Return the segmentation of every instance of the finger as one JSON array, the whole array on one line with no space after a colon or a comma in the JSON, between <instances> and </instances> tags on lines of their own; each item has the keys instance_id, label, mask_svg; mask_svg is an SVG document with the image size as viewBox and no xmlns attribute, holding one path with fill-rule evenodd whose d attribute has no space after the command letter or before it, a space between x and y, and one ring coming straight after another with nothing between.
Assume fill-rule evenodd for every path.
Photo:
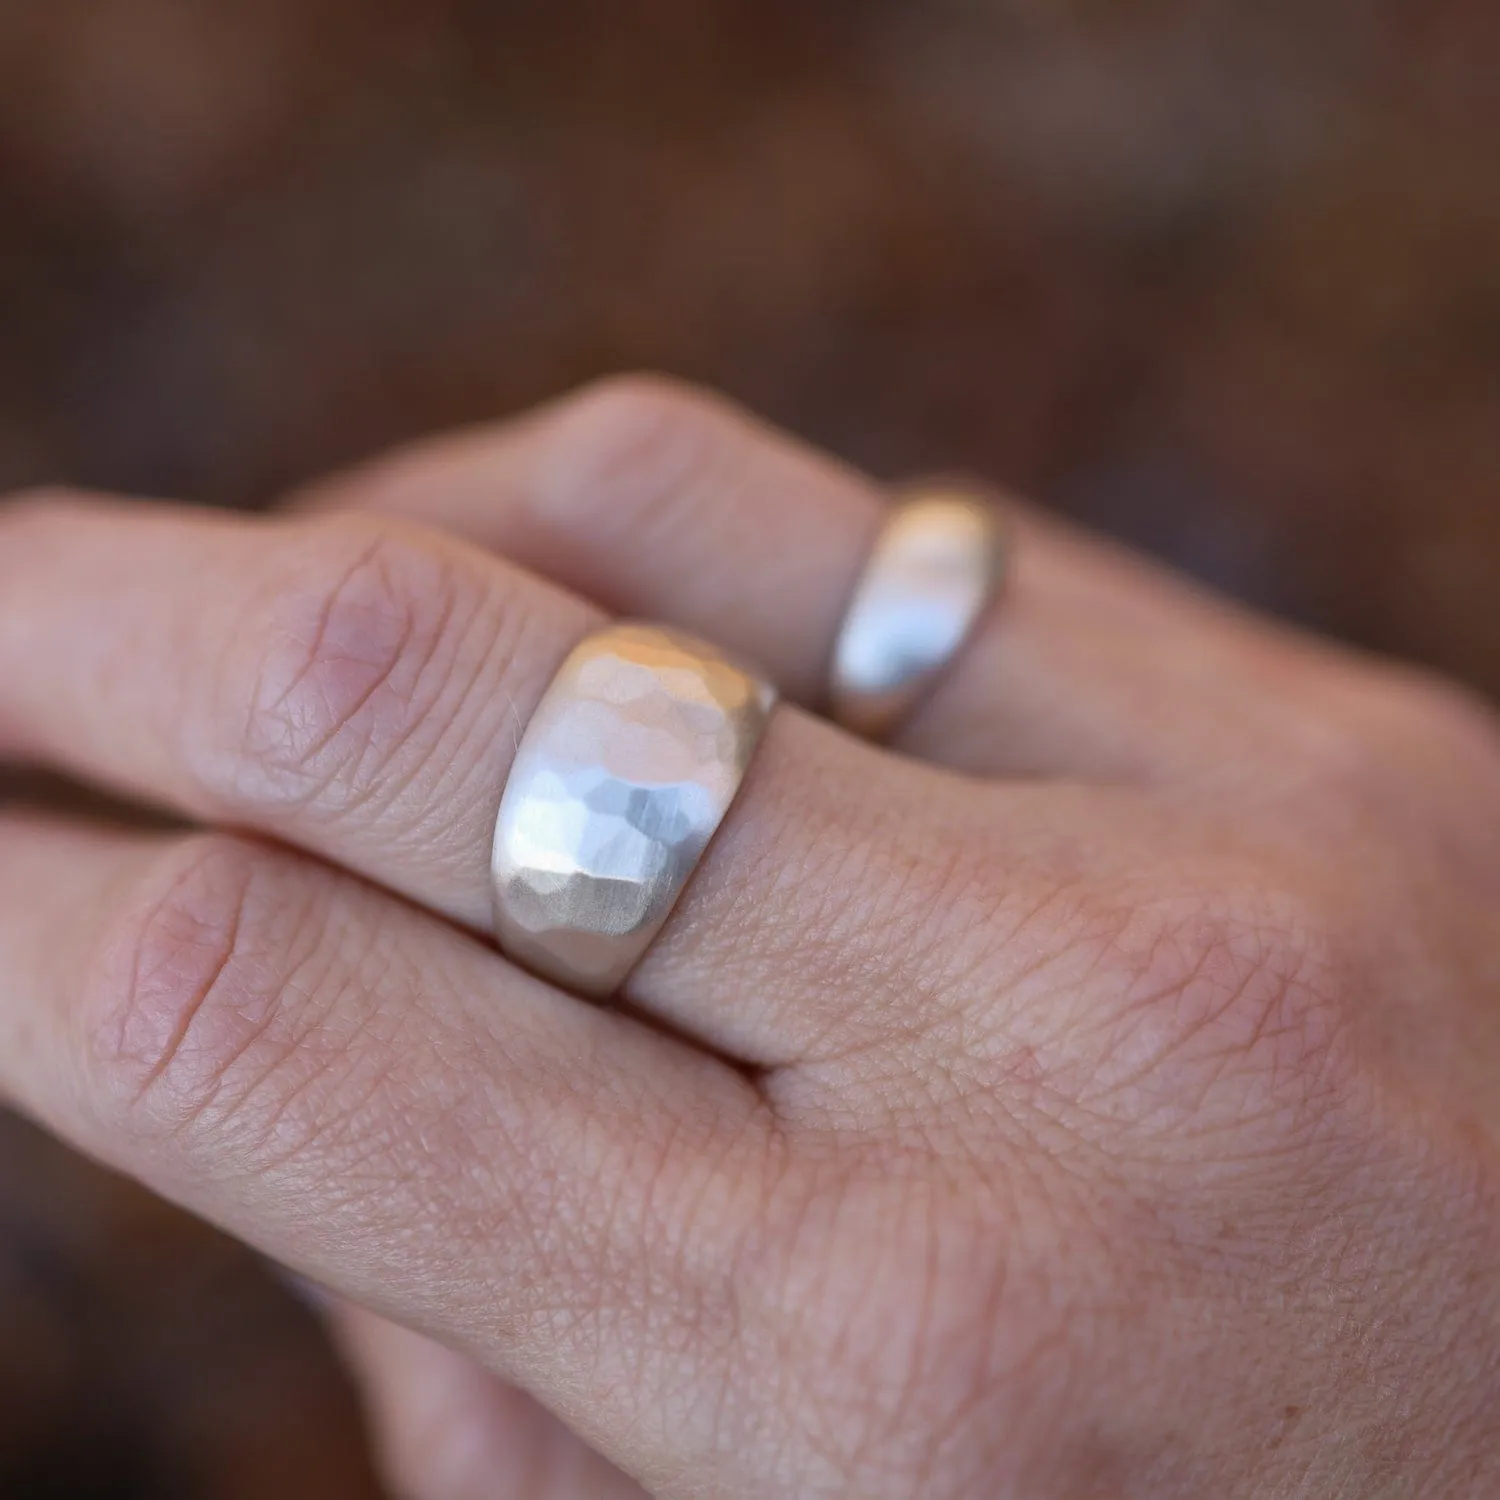
<instances>
[{"instance_id":1,"label":"finger","mask_svg":"<svg viewBox=\"0 0 1500 1500\"><path fill-rule=\"evenodd\" d=\"M605 617L570 595L477 548L379 517L252 522L173 511L53 503L19 508L0 520L0 751L22 752L212 821L249 827L301 846L482 932L490 929L489 857L497 809L519 733L568 650ZM952 952L942 900L966 881L981 795L974 786L873 751L790 709L777 713L732 810L668 926L626 989L627 998L712 1046L768 1067L845 1049L868 1028L905 1024L913 992L909 968ZM1015 900L1028 899L1021 850L1032 813L1018 806L1007 816L1016 851ZM864 973L852 1004L840 982L849 963Z\"/></svg>"},{"instance_id":2,"label":"finger","mask_svg":"<svg viewBox=\"0 0 1500 1500\"><path fill-rule=\"evenodd\" d=\"M634 378L605 385L511 426L438 440L309 492L303 505L357 508L416 518L484 544L621 614L661 618L706 635L762 664L790 696L814 709L824 704L833 641L889 503L871 481L711 398L659 381ZM976 772L1158 781L1223 767L1225 754L1240 759L1247 730L1259 739L1273 718L1271 697L1255 690L1271 663L1288 668L1283 636L1153 564L1006 501L1014 562L1007 588L949 672L896 736L897 746L922 758Z\"/></svg>"},{"instance_id":3,"label":"finger","mask_svg":"<svg viewBox=\"0 0 1500 1500\"><path fill-rule=\"evenodd\" d=\"M646 1470L715 1444L711 1413L686 1412L671 1455L645 1417L692 1366L708 1401L732 1346L728 1264L764 1197L757 1183L767 1153L763 1103L735 1072L622 1016L583 1005L513 970L468 937L365 885L298 855L220 835L161 841L9 817L0 823L0 1093L75 1144L219 1224L315 1282L474 1354L506 1379L524 1385L614 1457Z\"/></svg>"},{"instance_id":4,"label":"finger","mask_svg":"<svg viewBox=\"0 0 1500 1500\"><path fill-rule=\"evenodd\" d=\"M497 1378L471 1358L349 1304L339 1304L332 1322L367 1403L384 1469L402 1500L646 1500L645 1491L596 1453L525 1392Z\"/></svg>"}]
</instances>

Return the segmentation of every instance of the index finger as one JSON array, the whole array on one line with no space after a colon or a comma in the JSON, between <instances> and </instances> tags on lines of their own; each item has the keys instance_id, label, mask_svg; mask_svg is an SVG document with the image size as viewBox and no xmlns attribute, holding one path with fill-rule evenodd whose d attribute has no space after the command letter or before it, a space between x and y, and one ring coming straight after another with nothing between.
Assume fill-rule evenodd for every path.
<instances>
[{"instance_id":1,"label":"index finger","mask_svg":"<svg viewBox=\"0 0 1500 1500\"><path fill-rule=\"evenodd\" d=\"M163 839L115 833L0 815L0 1092L61 1136L340 1294L463 1349L557 1408L614 1458L679 1464L719 1440L708 1424L685 1422L653 1447L635 1436L691 1358L714 1385L732 1358L727 1269L763 1200L761 1170L769 1149L768 1110L734 1071L619 1014L586 1006L517 971L464 934L350 877L275 847L218 835ZM740 1277L733 1298L754 1296L752 1279Z\"/></svg>"}]
</instances>

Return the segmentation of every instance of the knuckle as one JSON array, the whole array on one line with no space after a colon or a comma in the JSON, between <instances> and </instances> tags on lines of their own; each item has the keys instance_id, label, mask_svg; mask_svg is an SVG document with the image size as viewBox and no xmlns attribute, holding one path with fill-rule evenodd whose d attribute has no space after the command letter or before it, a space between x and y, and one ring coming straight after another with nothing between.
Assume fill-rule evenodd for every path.
<instances>
[{"instance_id":1,"label":"knuckle","mask_svg":"<svg viewBox=\"0 0 1500 1500\"><path fill-rule=\"evenodd\" d=\"M1474 777L1500 778L1500 717L1480 695L1450 680L1418 669L1386 668L1363 677L1339 694L1319 717L1312 758L1318 787L1362 804L1380 804L1398 790L1424 782L1436 784L1457 774L1468 783Z\"/></svg>"},{"instance_id":2,"label":"knuckle","mask_svg":"<svg viewBox=\"0 0 1500 1500\"><path fill-rule=\"evenodd\" d=\"M281 1000L307 956L308 938L317 930L309 911L276 899L266 878L263 853L240 841L210 834L178 846L143 872L103 945L86 1011L91 1054L100 1074L98 1095L123 1117L170 1131L235 1112L246 1075L254 1075L259 1087L282 1067L277 1053L295 1051L275 1035Z\"/></svg>"},{"instance_id":3,"label":"knuckle","mask_svg":"<svg viewBox=\"0 0 1500 1500\"><path fill-rule=\"evenodd\" d=\"M239 726L227 756L213 754L203 779L240 809L259 814L316 810L335 815L403 784L402 757L422 759L419 735L441 734L445 717L434 713L454 672L457 647L476 608L449 557L377 522L338 517L299 531L297 552L273 572L272 588L255 599L249 619L231 644L214 705L215 722Z\"/></svg>"},{"instance_id":4,"label":"knuckle","mask_svg":"<svg viewBox=\"0 0 1500 1500\"><path fill-rule=\"evenodd\" d=\"M1352 980L1331 923L1311 896L1261 880L1239 881L1230 890L1210 877L1114 916L1111 971L1114 990L1090 1087L1097 1100L1126 1101L1130 1116L1180 1128L1247 1130L1254 1119L1311 1122L1356 1092L1355 1054L1349 1043L1347 998Z\"/></svg>"},{"instance_id":5,"label":"knuckle","mask_svg":"<svg viewBox=\"0 0 1500 1500\"><path fill-rule=\"evenodd\" d=\"M610 377L571 397L554 415L545 434L538 479L531 493L539 522L565 533L585 527L596 537L603 526L606 540L624 536L659 535L669 531L733 447L738 420L732 409L717 398L685 384L655 375L634 374Z\"/></svg>"}]
</instances>

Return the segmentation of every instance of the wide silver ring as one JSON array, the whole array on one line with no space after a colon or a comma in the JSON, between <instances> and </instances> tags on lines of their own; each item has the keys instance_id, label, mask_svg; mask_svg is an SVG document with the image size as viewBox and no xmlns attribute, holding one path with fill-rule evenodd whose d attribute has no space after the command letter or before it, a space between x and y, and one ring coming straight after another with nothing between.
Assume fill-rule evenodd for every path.
<instances>
[{"instance_id":1,"label":"wide silver ring","mask_svg":"<svg viewBox=\"0 0 1500 1500\"><path fill-rule=\"evenodd\" d=\"M777 698L770 685L696 640L650 625L616 625L588 637L567 658L533 715L518 747L499 809L492 859L496 935L505 954L543 977L589 998L606 998L618 990L661 930L738 791Z\"/></svg>"},{"instance_id":2,"label":"wide silver ring","mask_svg":"<svg viewBox=\"0 0 1500 1500\"><path fill-rule=\"evenodd\" d=\"M835 644L830 676L830 710L836 723L874 741L888 738L912 712L958 656L1003 584L1008 560L1005 532L994 501L973 486L934 483L906 490L884 524L849 605Z\"/></svg>"}]
</instances>

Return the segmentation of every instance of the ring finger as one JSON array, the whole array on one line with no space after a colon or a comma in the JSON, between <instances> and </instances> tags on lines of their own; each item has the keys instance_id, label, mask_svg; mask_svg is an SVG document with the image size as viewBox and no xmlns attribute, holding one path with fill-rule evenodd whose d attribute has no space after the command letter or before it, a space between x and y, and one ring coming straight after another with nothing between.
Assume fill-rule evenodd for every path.
<instances>
[{"instance_id":1,"label":"ring finger","mask_svg":"<svg viewBox=\"0 0 1500 1500\"><path fill-rule=\"evenodd\" d=\"M792 699L817 710L826 701L830 658L841 618L889 505L871 481L709 397L651 377L616 379L511 425L434 441L308 492L303 503L408 516L490 547L620 614L656 617L701 633L761 664ZM1308 644L1248 616L1154 564L1016 505L1007 506L1014 575L945 676L904 724L894 744L917 758L973 772L1160 783L1215 777L1242 761L1248 744L1283 732L1286 677L1309 653ZM1278 692L1257 693L1255 684L1275 675Z\"/></svg>"}]
</instances>

